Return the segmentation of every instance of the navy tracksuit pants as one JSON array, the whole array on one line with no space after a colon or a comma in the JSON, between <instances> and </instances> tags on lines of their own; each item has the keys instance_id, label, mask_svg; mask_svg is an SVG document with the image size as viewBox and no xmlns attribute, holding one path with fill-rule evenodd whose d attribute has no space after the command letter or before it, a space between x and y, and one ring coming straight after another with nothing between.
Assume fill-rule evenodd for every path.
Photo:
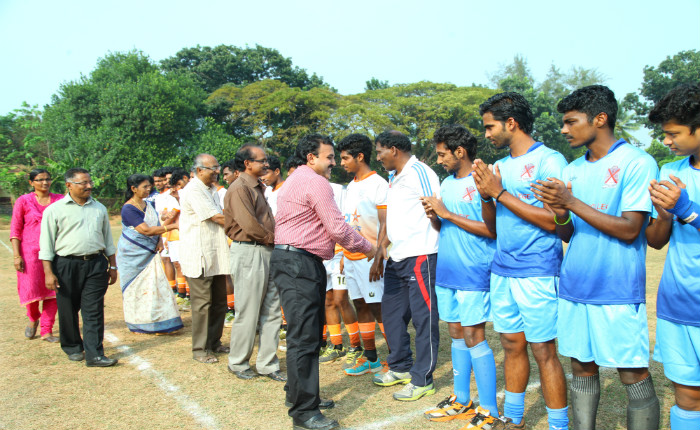
<instances>
[{"instance_id":1,"label":"navy tracksuit pants","mask_svg":"<svg viewBox=\"0 0 700 430\"><path fill-rule=\"evenodd\" d=\"M435 291L435 279L437 254L410 257L398 262L389 259L386 265L384 277L384 292L382 302L382 317L390 352L386 362L392 371L411 373L411 383L417 386L425 386L433 382L432 374L436 366L439 342L439 332L437 302ZM407 331L408 324L411 319L416 330L416 360L412 358L410 337Z\"/></svg>"}]
</instances>

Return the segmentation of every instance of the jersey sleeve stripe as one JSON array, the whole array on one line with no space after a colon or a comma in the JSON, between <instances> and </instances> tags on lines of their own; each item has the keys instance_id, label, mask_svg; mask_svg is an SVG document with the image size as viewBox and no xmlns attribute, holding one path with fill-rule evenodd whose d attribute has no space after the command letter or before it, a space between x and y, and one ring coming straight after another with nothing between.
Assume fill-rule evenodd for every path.
<instances>
[{"instance_id":1,"label":"jersey sleeve stripe","mask_svg":"<svg viewBox=\"0 0 700 430\"><path fill-rule=\"evenodd\" d=\"M418 174L422 187L424 195L427 196L432 196L432 191L429 180L423 166L416 164L412 166Z\"/></svg>"}]
</instances>

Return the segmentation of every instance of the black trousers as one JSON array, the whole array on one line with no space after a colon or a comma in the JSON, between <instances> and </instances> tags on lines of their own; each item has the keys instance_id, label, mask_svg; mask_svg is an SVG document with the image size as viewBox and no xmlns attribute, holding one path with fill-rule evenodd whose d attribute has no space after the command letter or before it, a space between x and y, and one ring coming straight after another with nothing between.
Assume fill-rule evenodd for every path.
<instances>
[{"instance_id":1,"label":"black trousers","mask_svg":"<svg viewBox=\"0 0 700 430\"><path fill-rule=\"evenodd\" d=\"M321 346L322 332L325 316L326 272L321 260L295 252L278 249L274 249L271 258L271 279L279 288L281 304L287 320L287 350L286 357L287 369L286 400L294 404L288 412L291 417L304 421L319 413L318 405L320 401L319 388L319 353Z\"/></svg>"},{"instance_id":2,"label":"black trousers","mask_svg":"<svg viewBox=\"0 0 700 430\"><path fill-rule=\"evenodd\" d=\"M105 257L99 256L91 260L74 260L57 256L52 263L52 268L58 280L59 286L57 293L58 318L61 347L66 354L80 353L85 350L85 355L88 360L104 355L103 345L104 327L104 297L107 291L109 278L108 269L108 261ZM83 320L83 336L81 339L78 312L80 312Z\"/></svg>"}]
</instances>

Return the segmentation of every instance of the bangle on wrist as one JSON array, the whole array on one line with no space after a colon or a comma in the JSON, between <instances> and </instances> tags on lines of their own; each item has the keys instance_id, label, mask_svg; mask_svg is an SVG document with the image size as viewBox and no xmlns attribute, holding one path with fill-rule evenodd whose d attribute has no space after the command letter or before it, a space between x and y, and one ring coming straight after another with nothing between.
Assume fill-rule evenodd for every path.
<instances>
[{"instance_id":1,"label":"bangle on wrist","mask_svg":"<svg viewBox=\"0 0 700 430\"><path fill-rule=\"evenodd\" d=\"M562 226L567 224L571 222L571 213L570 211L568 217L566 221L562 223L558 222L556 213L555 215L554 213L554 221L556 225Z\"/></svg>"},{"instance_id":2,"label":"bangle on wrist","mask_svg":"<svg viewBox=\"0 0 700 430\"><path fill-rule=\"evenodd\" d=\"M168 230L166 225L165 225L163 225L163 227L166 233Z\"/></svg>"},{"instance_id":3,"label":"bangle on wrist","mask_svg":"<svg viewBox=\"0 0 700 430\"><path fill-rule=\"evenodd\" d=\"M481 195L480 197L482 202L487 203L491 203L489 202L493 201L493 197L489 197L488 199L484 199Z\"/></svg>"},{"instance_id":4,"label":"bangle on wrist","mask_svg":"<svg viewBox=\"0 0 700 430\"><path fill-rule=\"evenodd\" d=\"M117 266L110 266L110 268L109 266L110 270L118 270Z\"/></svg>"},{"instance_id":5,"label":"bangle on wrist","mask_svg":"<svg viewBox=\"0 0 700 430\"><path fill-rule=\"evenodd\" d=\"M499 200L503 193L507 191L506 190L504 187L495 198L495 201L498 202L499 202Z\"/></svg>"},{"instance_id":6,"label":"bangle on wrist","mask_svg":"<svg viewBox=\"0 0 700 430\"><path fill-rule=\"evenodd\" d=\"M19 259L23 257L20 256L15 256L14 259Z\"/></svg>"}]
</instances>

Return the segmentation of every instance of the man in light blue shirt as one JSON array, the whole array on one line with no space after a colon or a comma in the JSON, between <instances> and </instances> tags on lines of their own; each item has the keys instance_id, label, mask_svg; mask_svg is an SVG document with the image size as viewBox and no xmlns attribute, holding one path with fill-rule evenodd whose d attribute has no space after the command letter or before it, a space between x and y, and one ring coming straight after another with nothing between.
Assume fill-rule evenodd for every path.
<instances>
[{"instance_id":1,"label":"man in light blue shirt","mask_svg":"<svg viewBox=\"0 0 700 430\"><path fill-rule=\"evenodd\" d=\"M700 337L700 272L697 265L700 257L700 149L700 85L682 85L670 91L650 112L649 119L654 123L661 124L665 135L664 143L674 154L686 157L662 167L659 181L651 181L650 193L654 209L651 222L646 232L650 246L659 249L669 243L665 265L658 291L657 307L656 344L654 351L654 359L663 363L665 375L674 385L676 405L671 408L670 419L672 430L700 429Z\"/></svg>"},{"instance_id":2,"label":"man in light blue shirt","mask_svg":"<svg viewBox=\"0 0 700 430\"><path fill-rule=\"evenodd\" d=\"M552 214L534 196L530 188L533 181L559 175L566 164L565 157L531 138L534 120L530 106L522 95L512 92L496 94L480 106L486 136L497 149L509 147L510 155L496 162L494 166L488 166L481 160L475 160L473 176L478 190L483 200L482 213L484 221L491 231L497 231L497 248L491 268L490 300L495 332L500 332L505 354L505 393L504 414L507 426L496 428L519 429L524 428L525 390L528 382L530 365L527 350L529 344L539 369L543 395L546 404L550 429L566 429L568 424L565 377L556 350L557 288L562 252L561 241L557 238Z\"/></svg>"},{"instance_id":3,"label":"man in light blue shirt","mask_svg":"<svg viewBox=\"0 0 700 430\"><path fill-rule=\"evenodd\" d=\"M560 354L571 358L572 371L571 394L574 424L576 429L594 429L600 394L599 366L616 368L628 394L627 427L632 430L658 428L659 404L648 369L649 344L645 300L645 278L646 237L643 230L648 223L651 204L647 189L649 182L659 174L656 162L644 151L613 136L618 106L613 92L605 86L593 85L576 90L557 104L559 112L564 114L562 131L573 149L586 146L587 152L564 169L562 176L538 180L533 188L538 199L552 207L558 236L569 244L562 266L560 281L558 334Z\"/></svg>"}]
</instances>

